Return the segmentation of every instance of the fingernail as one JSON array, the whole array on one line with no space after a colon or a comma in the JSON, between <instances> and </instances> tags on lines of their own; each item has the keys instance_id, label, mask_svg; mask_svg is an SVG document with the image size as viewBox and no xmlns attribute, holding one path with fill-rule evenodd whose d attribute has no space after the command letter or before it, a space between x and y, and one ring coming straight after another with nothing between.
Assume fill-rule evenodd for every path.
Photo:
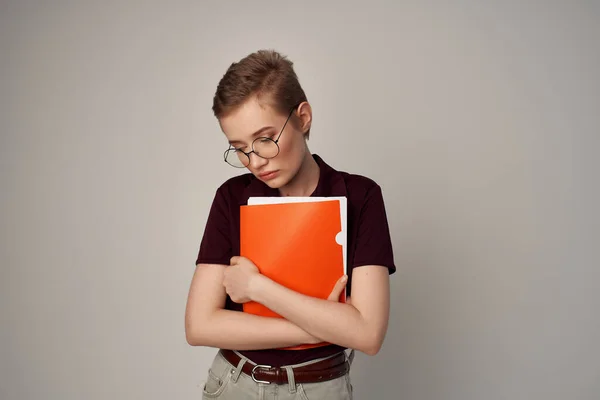
<instances>
[{"instance_id":1,"label":"fingernail","mask_svg":"<svg viewBox=\"0 0 600 400\"><path fill-rule=\"evenodd\" d=\"M347 275L344 275L341 279L342 283L343 282L347 281L348 278Z\"/></svg>"}]
</instances>

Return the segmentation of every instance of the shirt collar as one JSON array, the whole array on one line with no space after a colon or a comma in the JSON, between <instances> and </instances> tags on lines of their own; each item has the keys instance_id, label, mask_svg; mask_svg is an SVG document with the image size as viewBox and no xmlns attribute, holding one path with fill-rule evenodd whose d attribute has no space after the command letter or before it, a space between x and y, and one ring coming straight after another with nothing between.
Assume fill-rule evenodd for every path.
<instances>
[{"instance_id":1,"label":"shirt collar","mask_svg":"<svg viewBox=\"0 0 600 400\"><path fill-rule=\"evenodd\" d=\"M321 197L346 196L347 194L345 182L342 173L334 169L326 163L321 157L313 153L313 157L319 166L320 172L319 181L315 190L311 196L314 197Z\"/></svg>"}]
</instances>

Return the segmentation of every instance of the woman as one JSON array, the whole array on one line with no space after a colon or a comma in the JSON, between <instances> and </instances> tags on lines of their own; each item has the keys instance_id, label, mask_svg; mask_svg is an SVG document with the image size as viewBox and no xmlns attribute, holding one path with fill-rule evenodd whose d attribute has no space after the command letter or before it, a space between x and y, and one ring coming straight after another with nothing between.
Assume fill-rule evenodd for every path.
<instances>
[{"instance_id":1,"label":"woman","mask_svg":"<svg viewBox=\"0 0 600 400\"><path fill-rule=\"evenodd\" d=\"M389 312L389 275L395 271L388 225L380 186L368 178L334 170L317 155L311 154L307 146L312 120L312 111L290 61L275 51L258 51L231 65L219 83L214 99L213 111L229 143L224 159L233 167L249 169L249 173L231 178L217 189L199 250L186 308L186 335L189 345L221 348L213 361L203 392L204 398L241 399L351 399L352 393L349 371L354 349L373 356L380 350L387 329ZM327 300L310 297L290 290L262 275L252 261L239 256L239 209L252 196L347 196L348 217L347 259L348 275L340 278ZM285 318L268 318L241 312L243 303L249 301L259 302ZM330 343L325 346L300 350L285 350L281 348L321 342ZM347 300L344 304L337 301L343 288L347 288Z\"/></svg>"}]
</instances>

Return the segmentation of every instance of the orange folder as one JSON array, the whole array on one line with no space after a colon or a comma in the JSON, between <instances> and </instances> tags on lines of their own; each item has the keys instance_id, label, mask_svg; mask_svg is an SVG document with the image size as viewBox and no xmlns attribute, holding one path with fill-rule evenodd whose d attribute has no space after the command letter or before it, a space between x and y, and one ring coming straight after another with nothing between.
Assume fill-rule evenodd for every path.
<instances>
[{"instance_id":1,"label":"orange folder","mask_svg":"<svg viewBox=\"0 0 600 400\"><path fill-rule=\"evenodd\" d=\"M345 201L335 200L296 202L277 204L263 204L240 206L240 255L249 259L255 264L263 275L290 289L306 295L323 299L327 299L336 282L345 272L345 242L340 239L340 232L345 233L345 209L340 213L340 207L345 207ZM244 312L268 317L283 318L268 308L256 302L248 302L243 305ZM322 343L314 345L303 345L285 348L291 350L322 346L329 343ZM345 302L345 290L339 298Z\"/></svg>"}]
</instances>

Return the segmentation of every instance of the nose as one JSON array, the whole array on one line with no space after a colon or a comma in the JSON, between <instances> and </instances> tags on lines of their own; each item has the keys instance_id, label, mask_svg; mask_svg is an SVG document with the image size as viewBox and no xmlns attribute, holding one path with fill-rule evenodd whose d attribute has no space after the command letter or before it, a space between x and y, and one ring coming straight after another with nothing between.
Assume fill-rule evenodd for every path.
<instances>
[{"instance_id":1,"label":"nose","mask_svg":"<svg viewBox=\"0 0 600 400\"><path fill-rule=\"evenodd\" d=\"M268 161L267 159L260 157L253 152L249 155L250 161L250 167L253 169L259 169L267 163Z\"/></svg>"}]
</instances>

